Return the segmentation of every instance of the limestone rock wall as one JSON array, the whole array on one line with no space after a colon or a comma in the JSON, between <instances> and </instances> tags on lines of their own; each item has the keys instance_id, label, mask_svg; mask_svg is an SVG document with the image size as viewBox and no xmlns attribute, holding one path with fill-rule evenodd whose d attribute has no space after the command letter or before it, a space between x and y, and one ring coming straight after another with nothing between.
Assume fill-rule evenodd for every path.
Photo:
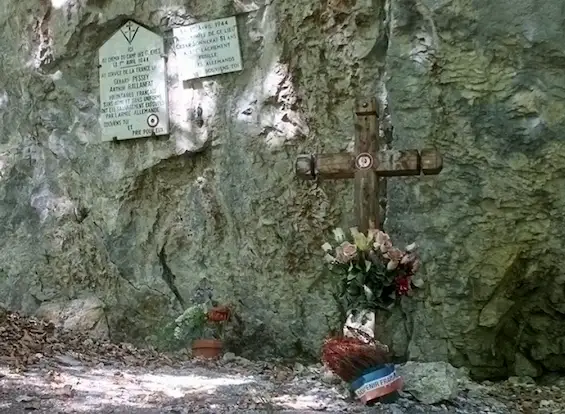
<instances>
[{"instance_id":1,"label":"limestone rock wall","mask_svg":"<svg viewBox=\"0 0 565 414\"><path fill-rule=\"evenodd\" d=\"M415 146L423 142L432 143L445 153L446 168L436 180L411 180L389 182L388 229L408 239L418 238L424 247L428 284L425 299L412 307L408 353L415 359L448 359L455 363L472 366L475 376L489 376L564 368L565 335L564 213L565 146L562 137L565 130L564 96L565 74L562 69L565 58L562 25L565 20L565 7L561 2L543 1L492 2L479 0L470 2L447 1L391 2L391 36L387 59L388 87L396 146Z\"/></svg>"},{"instance_id":2,"label":"limestone rock wall","mask_svg":"<svg viewBox=\"0 0 565 414\"><path fill-rule=\"evenodd\" d=\"M300 0L222 0L217 2L169 0L6 0L0 10L0 129L0 300L11 308L34 312L47 305L90 296L103 302L109 331L114 339L154 340L162 323L182 310L178 298L187 304L207 296L233 302L242 318L239 349L259 355L315 355L336 314L319 254L324 235L336 224L351 225L352 183L302 183L293 178L294 157L301 152L347 150L353 139L352 101L359 95L377 95L382 103L383 134L397 148L436 146L444 153L446 167L439 177L392 179L388 182L386 229L402 241L420 241L425 261L426 290L382 324L398 355L424 360L445 360L472 367L477 376L563 368L565 349L563 250L564 163L565 149L560 137L564 129L563 23L565 11L559 0L504 2L441 0ZM243 72L181 83L176 79L174 51L169 51L171 130L170 138L108 143L99 142L97 48L130 17L162 34L171 45L172 27L237 14L244 66Z\"/></svg>"}]
</instances>

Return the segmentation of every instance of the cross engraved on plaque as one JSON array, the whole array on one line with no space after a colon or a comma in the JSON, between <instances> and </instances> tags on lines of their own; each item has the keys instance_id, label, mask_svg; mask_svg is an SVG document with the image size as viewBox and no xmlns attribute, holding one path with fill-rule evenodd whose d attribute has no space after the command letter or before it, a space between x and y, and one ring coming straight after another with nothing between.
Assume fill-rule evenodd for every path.
<instances>
[{"instance_id":1,"label":"cross engraved on plaque","mask_svg":"<svg viewBox=\"0 0 565 414\"><path fill-rule=\"evenodd\" d=\"M441 172L443 165L441 154L436 149L412 150L379 150L379 143L378 138L379 128L378 111L376 99L362 99L357 101L355 106L356 120L355 128L356 132L355 149L354 154L346 153L310 155L299 155L296 160L295 169L297 177L306 180L314 180L318 178L335 179L355 178L355 216L360 232L366 232L370 227L378 228L380 224L378 196L379 177L426 175L435 175Z\"/></svg>"},{"instance_id":2,"label":"cross engraved on plaque","mask_svg":"<svg viewBox=\"0 0 565 414\"><path fill-rule=\"evenodd\" d=\"M139 26L134 26L133 22L129 21L121 30L121 31L125 38L130 45L133 41L139 29Z\"/></svg>"}]
</instances>

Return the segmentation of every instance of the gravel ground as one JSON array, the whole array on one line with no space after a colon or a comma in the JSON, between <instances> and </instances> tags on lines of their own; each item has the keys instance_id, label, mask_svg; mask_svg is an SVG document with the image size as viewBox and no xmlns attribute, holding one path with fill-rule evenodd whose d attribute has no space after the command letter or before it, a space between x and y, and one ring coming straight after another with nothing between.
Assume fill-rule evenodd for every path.
<instances>
[{"instance_id":1,"label":"gravel ground","mask_svg":"<svg viewBox=\"0 0 565 414\"><path fill-rule=\"evenodd\" d=\"M464 378L452 383L459 391L456 398L434 405L424 405L405 392L396 403L366 407L351 398L346 387L318 365L306 366L299 363L289 366L274 362L253 362L228 353L219 362L191 360L186 353L162 354L153 349L139 349L125 343L118 344L92 338L79 332L64 331L47 322L9 312L0 306L0 413L41 413L58 414L79 413L120 414L211 413L215 414L288 412L301 413L325 412L330 413L457 413L461 414L516 413L565 414L565 378L553 377L539 383L527 378L512 378L502 383L474 383ZM425 378L417 383L433 389L433 379Z\"/></svg>"},{"instance_id":2,"label":"gravel ground","mask_svg":"<svg viewBox=\"0 0 565 414\"><path fill-rule=\"evenodd\" d=\"M69 354L42 359L24 371L0 365L0 413L46 413L53 414L82 413L119 414L179 413L261 413L277 412L312 413L316 412L337 413L484 413L564 413L561 386L551 385L541 387L529 380L513 380L498 384L462 384L460 394L455 400L432 406L422 405L408 395L403 395L396 403L366 407L350 399L347 391L342 384L330 384L335 381L326 375L319 366L306 367L299 364L289 368L269 363L252 362L238 357L219 362L187 361L175 367L128 367L122 362L109 362L86 365Z\"/></svg>"}]
</instances>

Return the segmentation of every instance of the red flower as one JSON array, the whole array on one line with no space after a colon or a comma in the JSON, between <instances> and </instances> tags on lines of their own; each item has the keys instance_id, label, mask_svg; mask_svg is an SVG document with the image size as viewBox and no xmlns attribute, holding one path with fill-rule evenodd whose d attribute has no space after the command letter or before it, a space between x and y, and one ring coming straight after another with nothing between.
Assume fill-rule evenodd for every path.
<instances>
[{"instance_id":1,"label":"red flower","mask_svg":"<svg viewBox=\"0 0 565 414\"><path fill-rule=\"evenodd\" d=\"M400 296L402 296L407 295L410 290L410 284L411 284L409 276L401 276L396 278L395 282L396 288L396 293Z\"/></svg>"},{"instance_id":2,"label":"red flower","mask_svg":"<svg viewBox=\"0 0 565 414\"><path fill-rule=\"evenodd\" d=\"M209 310L207 315L207 319L212 322L221 322L229 320L230 316L230 311L229 307L225 306L218 306Z\"/></svg>"}]
</instances>

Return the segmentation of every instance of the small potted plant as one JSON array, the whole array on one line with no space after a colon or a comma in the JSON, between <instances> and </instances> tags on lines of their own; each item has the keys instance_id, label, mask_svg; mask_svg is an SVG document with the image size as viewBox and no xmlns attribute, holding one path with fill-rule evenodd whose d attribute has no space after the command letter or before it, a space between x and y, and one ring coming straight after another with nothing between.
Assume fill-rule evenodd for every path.
<instances>
[{"instance_id":1,"label":"small potted plant","mask_svg":"<svg viewBox=\"0 0 565 414\"><path fill-rule=\"evenodd\" d=\"M223 335L226 323L229 321L231 314L230 308L226 306L209 307L205 303L188 307L175 321L176 325L174 333L176 339L186 343L191 342L192 356L197 357L212 359L220 356L223 349Z\"/></svg>"},{"instance_id":2,"label":"small potted plant","mask_svg":"<svg viewBox=\"0 0 565 414\"><path fill-rule=\"evenodd\" d=\"M350 228L351 239L339 228L334 230L334 236L337 246L325 242L322 247L326 254L326 261L332 271L337 274L337 295L342 305L352 314L374 313L379 309L390 310L398 301L399 297L410 295L413 287L422 286L412 278L419 268L420 262L415 250L416 244L410 244L403 250L394 247L389 236L380 230L370 229L365 235L356 228ZM373 331L368 332L345 325L343 336L332 337L325 342L322 352L324 362L329 369L350 384L351 390L358 399L367 404L396 397L402 385L402 379L397 375L386 346L375 340Z\"/></svg>"}]
</instances>

